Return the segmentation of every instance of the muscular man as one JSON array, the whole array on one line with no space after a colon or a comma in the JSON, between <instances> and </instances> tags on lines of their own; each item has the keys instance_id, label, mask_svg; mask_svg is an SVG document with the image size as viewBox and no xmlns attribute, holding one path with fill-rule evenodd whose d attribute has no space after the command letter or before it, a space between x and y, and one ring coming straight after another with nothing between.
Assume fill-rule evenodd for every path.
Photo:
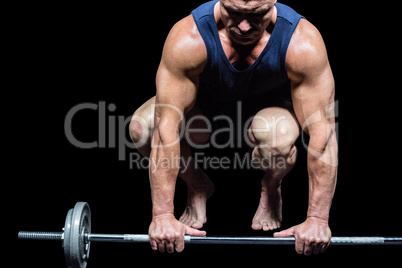
<instances>
[{"instance_id":1,"label":"muscular man","mask_svg":"<svg viewBox=\"0 0 402 268\"><path fill-rule=\"evenodd\" d=\"M244 116L254 115L248 126L248 141L253 144L252 156L264 173L260 202L252 222L252 229L269 231L280 227L282 218L281 180L295 164L297 152L295 142L299 135L300 126L309 136L307 166L309 178L309 200L306 221L281 232L274 233L274 237L293 236L297 239L295 245L297 253L308 255L324 252L329 244L331 233L328 222L330 208L335 189L337 172L337 145L334 120L334 81L323 40L319 32L310 22L290 8L273 0L215 0L202 5L174 25L166 39L159 68L156 77L156 96L150 99L135 112L130 127L130 134L142 155L150 157L150 180L153 209L149 232L151 247L155 250L171 252L184 250L184 234L200 236L207 234L199 230L206 221L206 202L214 190L213 184L201 169L189 164L185 169L172 163L179 157L191 160L191 149L187 140L179 140L183 120L197 117L189 127L213 131L200 117L212 118L217 115L237 116L235 109L241 102ZM175 219L173 202L177 175L188 185L188 201L186 209L179 220ZM208 131L199 131L198 135L193 132L187 136L193 144L207 142ZM171 165L158 165L162 159L171 159ZM283 165L265 165L263 161L273 161Z\"/></svg>"}]
</instances>

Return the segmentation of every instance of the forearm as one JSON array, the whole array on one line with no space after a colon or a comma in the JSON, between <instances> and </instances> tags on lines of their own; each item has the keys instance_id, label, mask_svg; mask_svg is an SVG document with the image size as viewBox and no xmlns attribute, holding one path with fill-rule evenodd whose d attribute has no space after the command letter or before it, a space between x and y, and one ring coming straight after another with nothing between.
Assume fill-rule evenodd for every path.
<instances>
[{"instance_id":1,"label":"forearm","mask_svg":"<svg viewBox=\"0 0 402 268\"><path fill-rule=\"evenodd\" d=\"M309 178L309 203L307 217L316 217L328 221L330 209L335 190L337 179L337 143L335 131L336 130L332 129L330 136L325 143L321 142L321 146L322 147L316 145L320 143L319 139L311 136L310 140L307 163Z\"/></svg>"},{"instance_id":2,"label":"forearm","mask_svg":"<svg viewBox=\"0 0 402 268\"><path fill-rule=\"evenodd\" d=\"M153 144L149 160L150 162L149 174L151 191L152 203L153 206L152 213L154 217L165 214L173 214L174 210L174 198L176 181L179 170L179 166L178 159L180 159L180 142L174 142L179 135L174 132L170 135L165 135L163 140L157 127L154 133L153 140Z\"/></svg>"}]
</instances>

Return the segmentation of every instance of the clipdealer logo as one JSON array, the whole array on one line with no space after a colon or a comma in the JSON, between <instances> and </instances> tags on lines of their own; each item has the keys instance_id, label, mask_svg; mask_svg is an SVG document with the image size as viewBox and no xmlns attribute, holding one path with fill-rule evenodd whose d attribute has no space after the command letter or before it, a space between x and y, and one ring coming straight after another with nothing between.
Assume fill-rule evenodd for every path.
<instances>
[{"instance_id":1,"label":"clipdealer logo","mask_svg":"<svg viewBox=\"0 0 402 268\"><path fill-rule=\"evenodd\" d=\"M136 145L128 136L128 127L134 116L128 116L113 114L117 108L115 104L107 104L105 100L97 103L81 103L74 106L67 112L64 122L64 130L67 140L74 146L81 149L118 149L118 161L127 161L127 149L134 149L146 140L143 136ZM235 120L225 115L218 115L211 119L214 122L220 121L225 123L227 127L212 131L212 124L211 120L201 115L186 121L178 108L164 104L159 105L167 106L179 113L182 119L182 124L179 137L175 142L179 142L183 137L194 148L202 149L211 147L219 149L226 148L241 148L242 145L241 138L251 147L256 147L249 139L247 127L254 117L249 118L243 122L241 117L242 111L242 102L237 102L237 117ZM249 169L262 164L260 163L254 163L251 154L241 155L235 154L234 158L224 157L210 157L198 152L194 157L193 161L197 167L216 169L243 168ZM73 122L76 117L79 117L81 112L86 110L95 111L93 120L98 122L98 134L96 139L91 141L84 141L74 135ZM323 116L319 110L306 119L303 128L307 126L321 121L324 117L328 119L333 116L338 117L338 101L337 101L326 106ZM129 165L130 169L137 168L145 169L149 168L151 159L144 157L136 151L129 153ZM209 141L204 144L194 144L190 138L190 132L204 131L211 132ZM178 159L160 159L158 163L153 163L154 166L163 165L181 165L182 168L188 168L189 159ZM306 151L319 158L322 153L315 151L308 146L308 139L303 131L301 131L301 142ZM191 129L190 125L193 119L202 120L206 123L207 129ZM282 117L270 119L272 120L266 125L271 125L270 134L276 134L275 126L282 120L287 119ZM335 130L337 140L339 140L338 131L338 122L334 121L335 126L328 124L327 129L327 136L331 135L331 131ZM270 165L275 165L280 166L285 164L268 157L264 162ZM223 133L228 134L228 139L223 144L218 143L217 136ZM336 167L339 163L333 159L326 160L322 159L325 163ZM148 128L146 120L141 118L137 118L141 123L143 128ZM157 104L150 108L154 110ZM152 146L157 147L154 143Z\"/></svg>"},{"instance_id":2,"label":"clipdealer logo","mask_svg":"<svg viewBox=\"0 0 402 268\"><path fill-rule=\"evenodd\" d=\"M94 103L83 103L76 105L70 109L66 115L64 122L64 130L66 138L71 144L80 149L109 148L118 150L118 160L122 161L126 160L126 152L127 148L135 148L133 143L127 137L128 126L131 120L131 116L114 115L110 114L116 110L116 105L112 103L107 106L105 101L99 101L98 104ZM80 112L86 110L90 110L98 112L94 117L94 121L98 121L98 135L97 140L91 141L83 141L74 135L72 124L74 119L79 116Z\"/></svg>"}]
</instances>

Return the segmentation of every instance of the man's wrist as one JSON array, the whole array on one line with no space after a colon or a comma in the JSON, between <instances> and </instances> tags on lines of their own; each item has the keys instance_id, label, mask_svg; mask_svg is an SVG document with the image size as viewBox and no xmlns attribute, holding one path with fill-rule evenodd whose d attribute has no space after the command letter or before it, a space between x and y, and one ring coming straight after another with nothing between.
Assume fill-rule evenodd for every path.
<instances>
[{"instance_id":1,"label":"man's wrist","mask_svg":"<svg viewBox=\"0 0 402 268\"><path fill-rule=\"evenodd\" d=\"M307 220L311 220L323 222L328 223L329 219L329 218L330 217L325 215L325 216L310 214L307 215Z\"/></svg>"},{"instance_id":2,"label":"man's wrist","mask_svg":"<svg viewBox=\"0 0 402 268\"><path fill-rule=\"evenodd\" d=\"M174 214L170 213L164 213L166 214L154 215L153 215L152 219L153 221L158 220L168 219L175 218Z\"/></svg>"},{"instance_id":3,"label":"man's wrist","mask_svg":"<svg viewBox=\"0 0 402 268\"><path fill-rule=\"evenodd\" d=\"M331 202L323 193L319 193L317 190L315 193L310 193L311 197L310 196L309 204L307 212L307 218L312 217L319 219L324 220L328 222L329 218L329 214L331 206Z\"/></svg>"},{"instance_id":4,"label":"man's wrist","mask_svg":"<svg viewBox=\"0 0 402 268\"><path fill-rule=\"evenodd\" d=\"M174 210L173 208L169 209L163 208L156 208L154 207L152 211L152 215L154 219L155 218L161 217L174 215Z\"/></svg>"}]
</instances>

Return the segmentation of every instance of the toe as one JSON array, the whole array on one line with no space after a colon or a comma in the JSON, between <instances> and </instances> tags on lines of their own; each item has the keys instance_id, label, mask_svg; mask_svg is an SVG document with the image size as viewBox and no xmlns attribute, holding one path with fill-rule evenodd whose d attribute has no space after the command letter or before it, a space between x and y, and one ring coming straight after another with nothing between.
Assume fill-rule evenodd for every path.
<instances>
[{"instance_id":1,"label":"toe","mask_svg":"<svg viewBox=\"0 0 402 268\"><path fill-rule=\"evenodd\" d=\"M189 226L191 226L191 225L193 222L191 218L192 217L187 217L187 218L184 223Z\"/></svg>"},{"instance_id":2,"label":"toe","mask_svg":"<svg viewBox=\"0 0 402 268\"><path fill-rule=\"evenodd\" d=\"M180 221L184 224L188 225L189 219L188 215L183 215L180 219Z\"/></svg>"},{"instance_id":3,"label":"toe","mask_svg":"<svg viewBox=\"0 0 402 268\"><path fill-rule=\"evenodd\" d=\"M187 214L185 213L180 217L179 221L183 223L185 223L187 219Z\"/></svg>"},{"instance_id":4,"label":"toe","mask_svg":"<svg viewBox=\"0 0 402 268\"><path fill-rule=\"evenodd\" d=\"M252 223L252 229L257 230L261 230L262 228L262 224L261 226L260 222L256 222L258 221Z\"/></svg>"},{"instance_id":5,"label":"toe","mask_svg":"<svg viewBox=\"0 0 402 268\"><path fill-rule=\"evenodd\" d=\"M269 231L270 229L270 228L267 222L263 222L263 230L265 231Z\"/></svg>"}]
</instances>

